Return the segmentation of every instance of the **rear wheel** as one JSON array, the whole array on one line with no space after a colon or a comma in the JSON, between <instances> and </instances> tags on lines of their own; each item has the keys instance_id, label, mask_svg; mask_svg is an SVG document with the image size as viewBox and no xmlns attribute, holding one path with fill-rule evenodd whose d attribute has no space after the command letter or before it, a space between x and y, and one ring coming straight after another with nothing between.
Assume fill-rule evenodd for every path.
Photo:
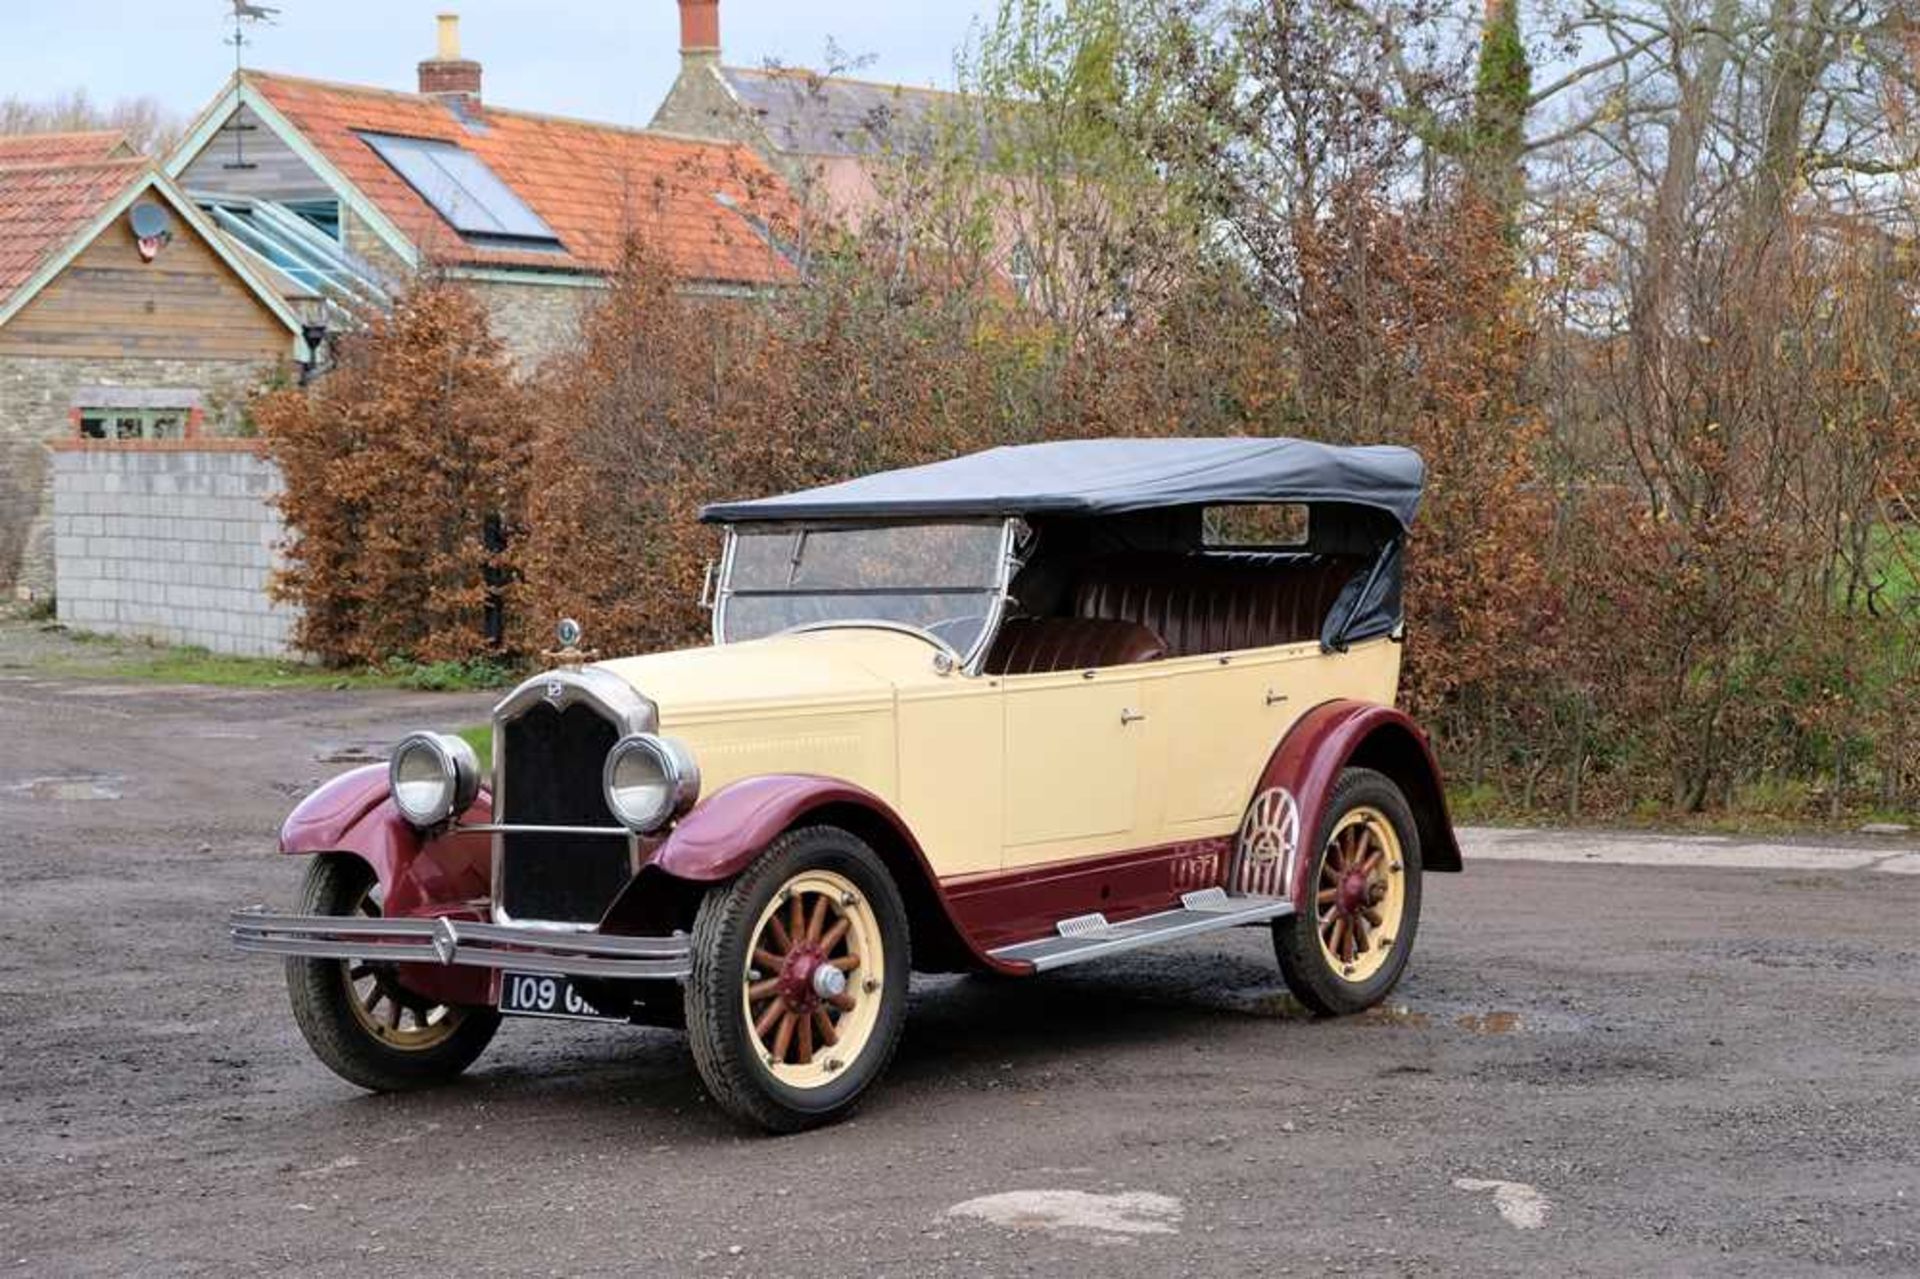
<instances>
[{"instance_id":1,"label":"rear wheel","mask_svg":"<svg viewBox=\"0 0 1920 1279\"><path fill-rule=\"evenodd\" d=\"M735 1117L775 1132L792 1132L830 1122L848 1113L891 1061L901 1031L910 968L905 907L882 862L862 840L835 826L794 829L778 839L741 878L706 893L693 932L694 968L686 989L686 1021L696 1066L715 1101Z\"/></svg>"},{"instance_id":2,"label":"rear wheel","mask_svg":"<svg viewBox=\"0 0 1920 1279\"><path fill-rule=\"evenodd\" d=\"M1409 960L1417 928L1421 897L1421 863L1417 826L1404 796L1391 780L1371 769L1345 769L1329 799L1308 869L1308 909L1274 921L1275 952L1289 989L1312 1011L1328 1016L1358 1012L1381 1001L1399 980Z\"/></svg>"},{"instance_id":3,"label":"rear wheel","mask_svg":"<svg viewBox=\"0 0 1920 1279\"><path fill-rule=\"evenodd\" d=\"M500 1025L495 1009L440 1004L401 985L396 965L356 960L288 958L284 966L295 1022L315 1055L341 1078L372 1091L401 1091L430 1086L458 1076L483 1052ZM357 857L336 854L317 857L310 862L302 888L300 914L380 917L382 897L375 872Z\"/></svg>"}]
</instances>

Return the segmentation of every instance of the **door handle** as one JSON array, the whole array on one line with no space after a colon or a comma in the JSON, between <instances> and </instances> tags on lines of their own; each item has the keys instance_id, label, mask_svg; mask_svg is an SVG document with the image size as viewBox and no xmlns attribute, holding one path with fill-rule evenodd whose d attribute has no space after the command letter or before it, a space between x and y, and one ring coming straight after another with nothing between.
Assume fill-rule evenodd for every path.
<instances>
[{"instance_id":1,"label":"door handle","mask_svg":"<svg viewBox=\"0 0 1920 1279\"><path fill-rule=\"evenodd\" d=\"M1147 715L1129 708L1123 708L1120 715L1120 721L1123 727L1145 719Z\"/></svg>"},{"instance_id":2,"label":"door handle","mask_svg":"<svg viewBox=\"0 0 1920 1279\"><path fill-rule=\"evenodd\" d=\"M1276 693L1272 689L1268 689L1265 694L1265 705L1269 707L1285 702L1289 700L1288 695L1281 693Z\"/></svg>"}]
</instances>

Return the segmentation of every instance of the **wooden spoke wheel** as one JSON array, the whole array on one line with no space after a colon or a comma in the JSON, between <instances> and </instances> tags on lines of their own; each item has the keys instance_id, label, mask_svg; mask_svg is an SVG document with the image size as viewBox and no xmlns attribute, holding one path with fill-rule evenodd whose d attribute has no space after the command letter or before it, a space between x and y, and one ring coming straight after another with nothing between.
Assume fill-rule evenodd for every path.
<instances>
[{"instance_id":1,"label":"wooden spoke wheel","mask_svg":"<svg viewBox=\"0 0 1920 1279\"><path fill-rule=\"evenodd\" d=\"M1406 900L1406 869L1397 834L1390 819L1379 810L1362 804L1345 813L1332 833L1320 863L1314 899L1316 929L1327 961L1350 981L1365 982L1385 966L1404 916Z\"/></svg>"},{"instance_id":2,"label":"wooden spoke wheel","mask_svg":"<svg viewBox=\"0 0 1920 1279\"><path fill-rule=\"evenodd\" d=\"M364 1032L387 1046L402 1051L425 1051L449 1040L469 1011L436 1002L407 989L399 980L397 965L360 961L337 961L338 970L348 989L348 1004ZM369 885L353 912L378 919L382 913L378 883Z\"/></svg>"},{"instance_id":3,"label":"wooden spoke wheel","mask_svg":"<svg viewBox=\"0 0 1920 1279\"><path fill-rule=\"evenodd\" d=\"M297 1025L316 1057L342 1078L375 1092L408 1090L443 1082L463 1072L485 1049L499 1026L499 1015L493 1008L444 1005L402 985L397 965L350 960L290 958L284 963L290 1001ZM357 857L336 853L312 859L303 887L300 914L380 917L382 900L374 871Z\"/></svg>"},{"instance_id":4,"label":"wooden spoke wheel","mask_svg":"<svg viewBox=\"0 0 1920 1279\"><path fill-rule=\"evenodd\" d=\"M1274 922L1275 951L1290 990L1311 1010L1327 1015L1357 1012L1380 1001L1396 985L1408 961L1417 927L1420 901L1420 853L1418 831L1409 805L1393 781L1371 769L1345 769L1328 799L1318 841L1307 867L1306 909Z\"/></svg>"},{"instance_id":5,"label":"wooden spoke wheel","mask_svg":"<svg viewBox=\"0 0 1920 1279\"><path fill-rule=\"evenodd\" d=\"M830 1121L848 1112L890 1061L903 1023L909 965L906 911L897 889L878 856L861 839L838 827L812 826L786 832L739 879L710 890L700 905L693 931L693 970L686 987L687 1027L696 1064L714 1100L735 1116L773 1131L788 1132Z\"/></svg>"},{"instance_id":6,"label":"wooden spoke wheel","mask_svg":"<svg viewBox=\"0 0 1920 1279\"><path fill-rule=\"evenodd\" d=\"M829 871L806 871L789 881L762 912L743 975L743 1009L768 1067L781 1082L800 1089L824 1086L863 1051L876 1025L885 948L872 906L847 878Z\"/></svg>"}]
</instances>

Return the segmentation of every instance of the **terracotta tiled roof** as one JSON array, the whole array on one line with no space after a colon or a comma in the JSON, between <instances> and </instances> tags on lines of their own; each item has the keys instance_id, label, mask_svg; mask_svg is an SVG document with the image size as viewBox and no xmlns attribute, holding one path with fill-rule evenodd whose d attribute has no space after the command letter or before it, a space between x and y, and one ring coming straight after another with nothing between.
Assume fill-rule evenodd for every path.
<instances>
[{"instance_id":1,"label":"terracotta tiled roof","mask_svg":"<svg viewBox=\"0 0 1920 1279\"><path fill-rule=\"evenodd\" d=\"M793 199L771 170L749 148L501 109L490 105L474 109L468 121L441 100L419 95L248 72L245 79L429 259L441 263L601 272L616 267L627 234L648 233L682 278L762 285L796 280L791 265L768 245L742 211L766 225L790 224L794 218ZM364 131L456 143L482 160L556 233L564 253L470 245L358 135ZM715 197L728 195L738 212Z\"/></svg>"},{"instance_id":2,"label":"terracotta tiled roof","mask_svg":"<svg viewBox=\"0 0 1920 1279\"><path fill-rule=\"evenodd\" d=\"M0 166L0 305L4 305L47 261L60 253L110 202L150 169L145 158L133 158L38 166Z\"/></svg>"},{"instance_id":3,"label":"terracotta tiled roof","mask_svg":"<svg viewBox=\"0 0 1920 1279\"><path fill-rule=\"evenodd\" d=\"M136 154L120 130L11 135L0 136L0 166L71 164L118 158L130 158Z\"/></svg>"}]
</instances>

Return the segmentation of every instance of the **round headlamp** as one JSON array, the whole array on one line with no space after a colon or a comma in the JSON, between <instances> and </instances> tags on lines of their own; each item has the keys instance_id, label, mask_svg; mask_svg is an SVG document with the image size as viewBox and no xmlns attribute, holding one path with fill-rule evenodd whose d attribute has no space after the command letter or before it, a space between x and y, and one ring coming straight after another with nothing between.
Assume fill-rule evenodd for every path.
<instances>
[{"instance_id":1,"label":"round headlamp","mask_svg":"<svg viewBox=\"0 0 1920 1279\"><path fill-rule=\"evenodd\" d=\"M622 738L609 753L603 772L605 795L611 811L621 823L637 833L653 833L690 808L699 795L700 779L697 765L686 747L673 739L647 734L635 734Z\"/></svg>"},{"instance_id":2,"label":"round headlamp","mask_svg":"<svg viewBox=\"0 0 1920 1279\"><path fill-rule=\"evenodd\" d=\"M422 829L439 826L467 810L476 798L479 786L479 766L474 750L464 739L450 735L422 732L407 736L393 751L389 764L390 790L398 810L408 823Z\"/></svg>"}]
</instances>

